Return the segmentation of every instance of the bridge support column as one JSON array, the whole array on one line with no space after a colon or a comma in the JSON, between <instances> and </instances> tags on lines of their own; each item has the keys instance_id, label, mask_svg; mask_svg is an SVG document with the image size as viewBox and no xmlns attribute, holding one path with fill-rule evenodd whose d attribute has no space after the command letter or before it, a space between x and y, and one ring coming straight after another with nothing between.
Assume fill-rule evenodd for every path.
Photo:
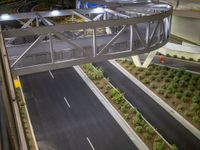
<instances>
[{"instance_id":1,"label":"bridge support column","mask_svg":"<svg viewBox=\"0 0 200 150\"><path fill-rule=\"evenodd\" d=\"M154 50L156 51L151 51L148 55L143 63L141 63L141 61L139 57L139 55L132 56L132 59L134 63L136 66L137 67L147 68L150 64L152 61L158 50Z\"/></svg>"}]
</instances>

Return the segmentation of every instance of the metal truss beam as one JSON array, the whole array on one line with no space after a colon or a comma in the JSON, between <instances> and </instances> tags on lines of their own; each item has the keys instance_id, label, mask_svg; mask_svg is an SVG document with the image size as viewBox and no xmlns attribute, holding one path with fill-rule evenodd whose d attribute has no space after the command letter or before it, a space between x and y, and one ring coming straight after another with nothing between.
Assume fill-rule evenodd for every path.
<instances>
[{"instance_id":1,"label":"metal truss beam","mask_svg":"<svg viewBox=\"0 0 200 150\"><path fill-rule=\"evenodd\" d=\"M14 60L16 61L10 66L13 67L14 67L17 62L20 61L23 56L34 47L46 37L44 35L40 35L27 49L16 59L18 60Z\"/></svg>"},{"instance_id":2,"label":"metal truss beam","mask_svg":"<svg viewBox=\"0 0 200 150\"><path fill-rule=\"evenodd\" d=\"M125 26L127 25L123 26L121 30L107 43L105 47L102 48L102 50L99 50L101 51L97 54L98 56L102 54L105 50L110 48L111 46L119 37L125 30L127 26Z\"/></svg>"}]
</instances>

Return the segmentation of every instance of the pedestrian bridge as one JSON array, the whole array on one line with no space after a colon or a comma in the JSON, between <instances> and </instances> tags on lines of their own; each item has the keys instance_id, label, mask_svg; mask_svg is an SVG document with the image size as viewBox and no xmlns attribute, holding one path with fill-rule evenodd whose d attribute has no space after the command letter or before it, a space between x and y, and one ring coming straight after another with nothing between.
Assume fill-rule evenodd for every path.
<instances>
[{"instance_id":1,"label":"pedestrian bridge","mask_svg":"<svg viewBox=\"0 0 200 150\"><path fill-rule=\"evenodd\" d=\"M11 68L16 74L21 75L44 71L62 68L81 64L136 55L144 53L148 53L161 47L167 43L169 38L171 22L172 8L169 4L159 4L149 3L140 5L126 6L118 8L100 8L88 9L66 10L57 10L42 12L37 12L14 14L3 14L0 16L0 20L4 25L1 28L1 49L5 49L7 53L3 56L8 56ZM4 24L14 21L15 20L19 21L22 25L21 28L15 28L14 25L9 26Z\"/></svg>"}]
</instances>

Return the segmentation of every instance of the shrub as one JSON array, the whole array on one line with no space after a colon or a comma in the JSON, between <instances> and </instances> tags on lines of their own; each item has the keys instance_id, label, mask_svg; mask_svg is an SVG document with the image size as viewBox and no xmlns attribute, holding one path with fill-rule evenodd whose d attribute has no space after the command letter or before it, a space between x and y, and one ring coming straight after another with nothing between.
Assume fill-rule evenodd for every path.
<instances>
[{"instance_id":1,"label":"shrub","mask_svg":"<svg viewBox=\"0 0 200 150\"><path fill-rule=\"evenodd\" d=\"M141 125L140 127L139 125L135 127L135 131L138 133L142 133L143 129Z\"/></svg>"},{"instance_id":2,"label":"shrub","mask_svg":"<svg viewBox=\"0 0 200 150\"><path fill-rule=\"evenodd\" d=\"M154 71L153 74L154 75L158 75L160 73L158 71Z\"/></svg>"},{"instance_id":3,"label":"shrub","mask_svg":"<svg viewBox=\"0 0 200 150\"><path fill-rule=\"evenodd\" d=\"M157 141L155 140L153 144L153 150L163 150L164 148L164 142L160 141L162 140Z\"/></svg>"},{"instance_id":4,"label":"shrub","mask_svg":"<svg viewBox=\"0 0 200 150\"><path fill-rule=\"evenodd\" d=\"M150 83L150 88L151 88L155 89L156 87L157 86L153 83Z\"/></svg>"},{"instance_id":5,"label":"shrub","mask_svg":"<svg viewBox=\"0 0 200 150\"><path fill-rule=\"evenodd\" d=\"M192 113L189 111L185 111L184 114L185 116L190 117L192 116Z\"/></svg>"},{"instance_id":6,"label":"shrub","mask_svg":"<svg viewBox=\"0 0 200 150\"><path fill-rule=\"evenodd\" d=\"M199 80L199 76L195 75L192 75L192 80L197 81Z\"/></svg>"},{"instance_id":7,"label":"shrub","mask_svg":"<svg viewBox=\"0 0 200 150\"><path fill-rule=\"evenodd\" d=\"M196 86L197 82L196 80L192 79L189 81L190 86L191 85Z\"/></svg>"},{"instance_id":8,"label":"shrub","mask_svg":"<svg viewBox=\"0 0 200 150\"><path fill-rule=\"evenodd\" d=\"M192 99L193 104L194 103L198 103L199 105L200 101L200 97L198 96L194 96Z\"/></svg>"},{"instance_id":9,"label":"shrub","mask_svg":"<svg viewBox=\"0 0 200 150\"><path fill-rule=\"evenodd\" d=\"M131 65L133 64L133 61L128 61L128 64Z\"/></svg>"},{"instance_id":10,"label":"shrub","mask_svg":"<svg viewBox=\"0 0 200 150\"><path fill-rule=\"evenodd\" d=\"M113 97L113 100L118 104L122 102L123 100L123 94L119 93L117 95L116 93Z\"/></svg>"},{"instance_id":11,"label":"shrub","mask_svg":"<svg viewBox=\"0 0 200 150\"><path fill-rule=\"evenodd\" d=\"M180 79L179 77L175 76L173 80L174 80L175 83L179 83Z\"/></svg>"},{"instance_id":12,"label":"shrub","mask_svg":"<svg viewBox=\"0 0 200 150\"><path fill-rule=\"evenodd\" d=\"M197 112L200 108L199 104L195 103L192 103L190 107L191 110L195 112Z\"/></svg>"},{"instance_id":13,"label":"shrub","mask_svg":"<svg viewBox=\"0 0 200 150\"><path fill-rule=\"evenodd\" d=\"M182 95L182 93L178 92L176 92L175 95L176 98L181 99Z\"/></svg>"},{"instance_id":14,"label":"shrub","mask_svg":"<svg viewBox=\"0 0 200 150\"><path fill-rule=\"evenodd\" d=\"M171 94L176 92L176 89L170 85L169 85L167 89L167 93Z\"/></svg>"},{"instance_id":15,"label":"shrub","mask_svg":"<svg viewBox=\"0 0 200 150\"><path fill-rule=\"evenodd\" d=\"M183 56L181 56L181 59L185 60L185 57Z\"/></svg>"},{"instance_id":16,"label":"shrub","mask_svg":"<svg viewBox=\"0 0 200 150\"><path fill-rule=\"evenodd\" d=\"M146 128L145 129L148 133L153 134L154 132L153 128L151 127L147 124Z\"/></svg>"},{"instance_id":17,"label":"shrub","mask_svg":"<svg viewBox=\"0 0 200 150\"><path fill-rule=\"evenodd\" d=\"M144 138L148 140L152 138L152 135L150 133L146 132L143 134Z\"/></svg>"},{"instance_id":18,"label":"shrub","mask_svg":"<svg viewBox=\"0 0 200 150\"><path fill-rule=\"evenodd\" d=\"M137 125L141 125L143 119L142 118L140 113L138 112L137 112L134 118L134 124Z\"/></svg>"},{"instance_id":19,"label":"shrub","mask_svg":"<svg viewBox=\"0 0 200 150\"><path fill-rule=\"evenodd\" d=\"M194 91L195 89L196 88L192 85L189 85L188 88L190 91Z\"/></svg>"},{"instance_id":20,"label":"shrub","mask_svg":"<svg viewBox=\"0 0 200 150\"><path fill-rule=\"evenodd\" d=\"M164 89L160 88L159 87L156 91L158 92L156 93L163 95L164 93Z\"/></svg>"},{"instance_id":21,"label":"shrub","mask_svg":"<svg viewBox=\"0 0 200 150\"><path fill-rule=\"evenodd\" d=\"M125 101L122 105L120 109L123 113L124 113L128 111L126 110L130 108L129 104Z\"/></svg>"},{"instance_id":22,"label":"shrub","mask_svg":"<svg viewBox=\"0 0 200 150\"><path fill-rule=\"evenodd\" d=\"M174 58L177 58L177 55L173 55Z\"/></svg>"},{"instance_id":23,"label":"shrub","mask_svg":"<svg viewBox=\"0 0 200 150\"><path fill-rule=\"evenodd\" d=\"M112 88L111 91L111 95L112 97L115 96L115 95L120 93L118 89Z\"/></svg>"},{"instance_id":24,"label":"shrub","mask_svg":"<svg viewBox=\"0 0 200 150\"><path fill-rule=\"evenodd\" d=\"M136 114L137 112L138 111L134 108L130 107L129 112L131 114Z\"/></svg>"},{"instance_id":25,"label":"shrub","mask_svg":"<svg viewBox=\"0 0 200 150\"><path fill-rule=\"evenodd\" d=\"M200 59L196 60L199 62L200 62Z\"/></svg>"},{"instance_id":26,"label":"shrub","mask_svg":"<svg viewBox=\"0 0 200 150\"><path fill-rule=\"evenodd\" d=\"M166 92L165 91L164 96L166 99L169 98L170 98L170 96L168 92Z\"/></svg>"},{"instance_id":27,"label":"shrub","mask_svg":"<svg viewBox=\"0 0 200 150\"><path fill-rule=\"evenodd\" d=\"M184 93L184 96L189 97L193 96L192 95L192 92L190 90L186 90Z\"/></svg>"},{"instance_id":28,"label":"shrub","mask_svg":"<svg viewBox=\"0 0 200 150\"><path fill-rule=\"evenodd\" d=\"M149 80L146 79L142 82L145 84L149 84Z\"/></svg>"},{"instance_id":29,"label":"shrub","mask_svg":"<svg viewBox=\"0 0 200 150\"><path fill-rule=\"evenodd\" d=\"M192 119L193 123L200 123L200 117L196 115L195 116L194 115Z\"/></svg>"},{"instance_id":30,"label":"shrub","mask_svg":"<svg viewBox=\"0 0 200 150\"><path fill-rule=\"evenodd\" d=\"M125 120L130 119L130 117L128 113L127 112L124 116L124 118L127 119Z\"/></svg>"},{"instance_id":31,"label":"shrub","mask_svg":"<svg viewBox=\"0 0 200 150\"><path fill-rule=\"evenodd\" d=\"M176 109L179 110L183 111L185 108L183 105L179 104Z\"/></svg>"},{"instance_id":32,"label":"shrub","mask_svg":"<svg viewBox=\"0 0 200 150\"><path fill-rule=\"evenodd\" d=\"M194 61L194 59L193 58L189 58L190 61Z\"/></svg>"},{"instance_id":33,"label":"shrub","mask_svg":"<svg viewBox=\"0 0 200 150\"><path fill-rule=\"evenodd\" d=\"M180 80L179 82L179 86L182 87L186 87L187 85L185 81L184 80Z\"/></svg>"},{"instance_id":34,"label":"shrub","mask_svg":"<svg viewBox=\"0 0 200 150\"><path fill-rule=\"evenodd\" d=\"M157 78L155 76L151 76L150 79L150 81L153 81Z\"/></svg>"},{"instance_id":35,"label":"shrub","mask_svg":"<svg viewBox=\"0 0 200 150\"><path fill-rule=\"evenodd\" d=\"M149 70L145 71L144 75L145 73L145 76L150 76L151 75L151 71L147 71Z\"/></svg>"},{"instance_id":36,"label":"shrub","mask_svg":"<svg viewBox=\"0 0 200 150\"><path fill-rule=\"evenodd\" d=\"M139 80L142 80L146 77L144 75L140 75L139 78Z\"/></svg>"},{"instance_id":37,"label":"shrub","mask_svg":"<svg viewBox=\"0 0 200 150\"><path fill-rule=\"evenodd\" d=\"M167 57L170 57L170 54L166 54Z\"/></svg>"},{"instance_id":38,"label":"shrub","mask_svg":"<svg viewBox=\"0 0 200 150\"><path fill-rule=\"evenodd\" d=\"M170 82L172 80L169 78L165 78L164 82L165 81L166 82Z\"/></svg>"},{"instance_id":39,"label":"shrub","mask_svg":"<svg viewBox=\"0 0 200 150\"><path fill-rule=\"evenodd\" d=\"M139 68L138 67L137 71L141 72L145 70L143 68Z\"/></svg>"},{"instance_id":40,"label":"shrub","mask_svg":"<svg viewBox=\"0 0 200 150\"><path fill-rule=\"evenodd\" d=\"M178 150L178 148L174 143L171 148L171 150Z\"/></svg>"},{"instance_id":41,"label":"shrub","mask_svg":"<svg viewBox=\"0 0 200 150\"><path fill-rule=\"evenodd\" d=\"M181 98L182 101L184 102L188 102L189 101L188 97L187 97L183 95Z\"/></svg>"}]
</instances>

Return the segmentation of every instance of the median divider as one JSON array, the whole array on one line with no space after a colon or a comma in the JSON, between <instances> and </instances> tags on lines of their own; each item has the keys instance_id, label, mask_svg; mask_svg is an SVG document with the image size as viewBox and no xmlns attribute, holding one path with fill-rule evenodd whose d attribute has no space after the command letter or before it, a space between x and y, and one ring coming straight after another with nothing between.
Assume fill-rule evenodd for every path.
<instances>
[{"instance_id":1,"label":"median divider","mask_svg":"<svg viewBox=\"0 0 200 150\"><path fill-rule=\"evenodd\" d=\"M149 150L149 149L146 145L135 132L124 119L119 113L112 105L107 99L104 95L97 87L89 78L85 73L79 66L75 66L74 68L76 71L81 77L84 81L89 87L92 91L98 98L100 101L104 106L117 122L124 131L133 142L139 150L140 149L145 150Z\"/></svg>"}]
</instances>

